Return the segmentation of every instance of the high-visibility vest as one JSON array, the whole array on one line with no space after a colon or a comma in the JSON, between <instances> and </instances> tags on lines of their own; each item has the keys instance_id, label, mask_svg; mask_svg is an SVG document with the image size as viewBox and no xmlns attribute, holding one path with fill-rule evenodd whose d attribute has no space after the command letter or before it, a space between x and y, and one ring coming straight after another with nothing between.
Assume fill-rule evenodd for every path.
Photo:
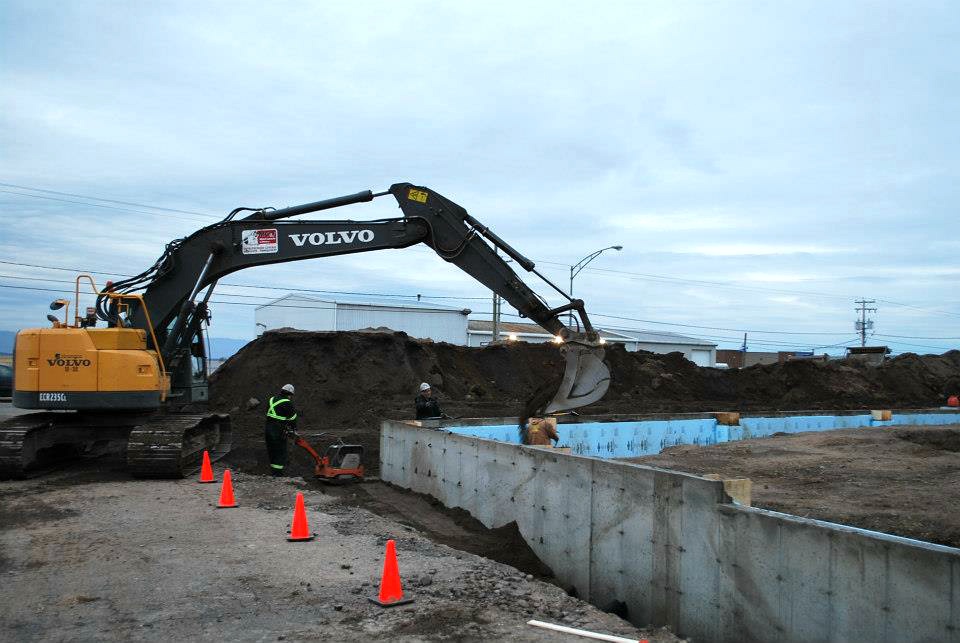
<instances>
[{"instance_id":1,"label":"high-visibility vest","mask_svg":"<svg viewBox=\"0 0 960 643\"><path fill-rule=\"evenodd\" d=\"M275 411L276 407L285 402L289 402L289 399L283 399L275 400L272 396L269 401L269 408L266 415L270 418L282 421L291 421L297 418L296 412L292 417L288 418L280 415Z\"/></svg>"}]
</instances>

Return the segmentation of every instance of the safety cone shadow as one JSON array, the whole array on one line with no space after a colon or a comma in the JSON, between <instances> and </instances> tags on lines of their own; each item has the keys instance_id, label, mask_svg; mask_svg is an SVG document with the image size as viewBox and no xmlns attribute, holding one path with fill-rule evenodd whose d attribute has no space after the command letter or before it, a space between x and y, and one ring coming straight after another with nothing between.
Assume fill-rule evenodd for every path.
<instances>
[{"instance_id":1,"label":"safety cone shadow","mask_svg":"<svg viewBox=\"0 0 960 643\"><path fill-rule=\"evenodd\" d=\"M299 491L296 496L295 508L291 530L287 538L288 541L308 541L313 540L314 536L309 530L305 509L303 494Z\"/></svg>"},{"instance_id":2,"label":"safety cone shadow","mask_svg":"<svg viewBox=\"0 0 960 643\"><path fill-rule=\"evenodd\" d=\"M234 508L238 506L234 494L230 469L226 469L223 474L223 480L219 502L216 508Z\"/></svg>"},{"instance_id":3,"label":"safety cone shadow","mask_svg":"<svg viewBox=\"0 0 960 643\"><path fill-rule=\"evenodd\" d=\"M404 598L400 578L395 545L395 540L387 540L380 590L377 598L369 597L370 601L382 607L390 607L412 603L414 598Z\"/></svg>"},{"instance_id":4,"label":"safety cone shadow","mask_svg":"<svg viewBox=\"0 0 960 643\"><path fill-rule=\"evenodd\" d=\"M204 450L203 455L200 477L199 482L202 483L213 483L215 480L210 460L208 451Z\"/></svg>"}]
</instances>

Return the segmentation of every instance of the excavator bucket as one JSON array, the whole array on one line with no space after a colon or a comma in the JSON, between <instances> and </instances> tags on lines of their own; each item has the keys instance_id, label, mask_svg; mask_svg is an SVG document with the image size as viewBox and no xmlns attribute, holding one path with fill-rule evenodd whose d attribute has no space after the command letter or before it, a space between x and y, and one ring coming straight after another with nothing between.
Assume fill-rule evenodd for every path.
<instances>
[{"instance_id":1,"label":"excavator bucket","mask_svg":"<svg viewBox=\"0 0 960 643\"><path fill-rule=\"evenodd\" d=\"M552 413L586 406L602 398L608 389L610 381L610 372L603 360L604 352L603 347L569 343L563 346L566 360L566 366L559 389L544 409L544 413Z\"/></svg>"}]
</instances>

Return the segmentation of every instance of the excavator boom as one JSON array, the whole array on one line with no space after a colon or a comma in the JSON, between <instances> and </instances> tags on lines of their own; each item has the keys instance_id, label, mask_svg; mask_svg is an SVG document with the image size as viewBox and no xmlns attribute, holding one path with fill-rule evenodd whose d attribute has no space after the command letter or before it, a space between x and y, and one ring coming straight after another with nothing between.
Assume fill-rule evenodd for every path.
<instances>
[{"instance_id":1,"label":"excavator boom","mask_svg":"<svg viewBox=\"0 0 960 643\"><path fill-rule=\"evenodd\" d=\"M148 272L113 285L123 293L142 289L145 308L133 310L127 323L137 328L154 327L173 381L172 397L187 400L204 399L205 381L192 381L183 366L188 363L195 319L205 313L205 303L218 280L232 272L254 266L386 249L399 249L422 243L497 294L520 312L562 341L567 367L560 389L548 405L554 412L591 404L606 393L610 374L603 361L603 350L580 299L573 299L537 271L534 264L460 206L432 189L407 183L396 183L380 194L367 191L281 209L261 208L238 220L232 215L168 246L167 251ZM400 218L370 221L338 220L290 220L295 216L367 201L390 194L395 198L404 216ZM568 301L553 309L523 282L499 251L526 271L534 273ZM571 310L579 321L578 329L567 328L561 319ZM101 316L109 318L109 312L100 304ZM205 299L197 303L197 296L206 288Z\"/></svg>"}]
</instances>

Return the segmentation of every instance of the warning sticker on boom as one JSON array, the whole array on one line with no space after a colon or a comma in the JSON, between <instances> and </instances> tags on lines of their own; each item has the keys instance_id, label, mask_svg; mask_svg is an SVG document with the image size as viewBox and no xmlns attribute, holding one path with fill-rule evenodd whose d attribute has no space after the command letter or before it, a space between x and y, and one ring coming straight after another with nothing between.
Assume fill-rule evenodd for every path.
<instances>
[{"instance_id":1,"label":"warning sticker on boom","mask_svg":"<svg viewBox=\"0 0 960 643\"><path fill-rule=\"evenodd\" d=\"M241 238L242 254L253 254L278 253L278 229L255 229L253 230L243 230Z\"/></svg>"},{"instance_id":2,"label":"warning sticker on boom","mask_svg":"<svg viewBox=\"0 0 960 643\"><path fill-rule=\"evenodd\" d=\"M419 190L411 188L408 194L408 199L422 203L427 203L428 193L425 191Z\"/></svg>"}]
</instances>

